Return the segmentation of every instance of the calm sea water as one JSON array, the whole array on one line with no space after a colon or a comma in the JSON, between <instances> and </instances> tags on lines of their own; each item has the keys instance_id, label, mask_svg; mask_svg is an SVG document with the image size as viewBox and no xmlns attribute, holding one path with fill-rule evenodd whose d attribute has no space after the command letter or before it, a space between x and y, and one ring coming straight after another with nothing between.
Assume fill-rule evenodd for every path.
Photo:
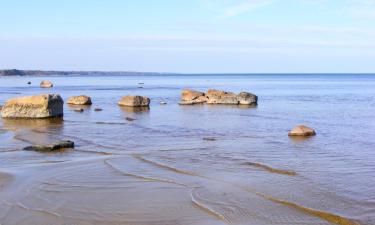
<instances>
[{"instance_id":1,"label":"calm sea water","mask_svg":"<svg viewBox=\"0 0 375 225\"><path fill-rule=\"evenodd\" d=\"M13 97L43 93L58 93L66 100L69 96L85 94L92 97L93 105L81 113L75 112L73 107L64 106L65 114L63 120L0 120L0 224L245 224L267 225L278 224L375 224L375 75L196 75L132 76L0 77L0 104ZM215 105L179 106L178 102L182 88L189 88L203 91L213 88L236 92L247 91L259 96L258 107L246 107ZM77 146L75 150L50 154L21 151L23 147L32 144L47 143L63 139L74 140ZM143 95L151 98L150 110L131 110L117 106L118 99L125 95ZM306 139L294 139L287 136L288 131L299 123L315 128L317 136ZM55 85L53 89L39 89L39 82L44 79L52 81ZM97 107L103 108L100 113L93 110ZM159 101L166 101L168 105L160 105ZM144 83L143 88L139 88L137 83ZM127 116L136 120L128 122ZM209 142L203 138L215 138Z\"/></svg>"}]
</instances>

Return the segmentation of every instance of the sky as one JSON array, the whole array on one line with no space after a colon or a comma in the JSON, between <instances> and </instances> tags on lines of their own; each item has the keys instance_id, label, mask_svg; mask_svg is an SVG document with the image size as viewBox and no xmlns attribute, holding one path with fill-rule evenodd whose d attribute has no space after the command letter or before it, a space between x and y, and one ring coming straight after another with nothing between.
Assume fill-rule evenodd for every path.
<instances>
[{"instance_id":1,"label":"sky","mask_svg":"<svg viewBox=\"0 0 375 225\"><path fill-rule=\"evenodd\" d=\"M63 0L0 0L0 69L81 70L128 71L194 73L375 73L375 0Z\"/></svg>"}]
</instances>

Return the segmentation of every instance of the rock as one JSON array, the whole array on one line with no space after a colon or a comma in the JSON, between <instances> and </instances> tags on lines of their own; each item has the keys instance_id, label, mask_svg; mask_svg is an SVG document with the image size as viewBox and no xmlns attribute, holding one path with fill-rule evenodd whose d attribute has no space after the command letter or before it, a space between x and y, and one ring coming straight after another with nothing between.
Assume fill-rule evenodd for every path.
<instances>
[{"instance_id":1,"label":"rock","mask_svg":"<svg viewBox=\"0 0 375 225\"><path fill-rule=\"evenodd\" d=\"M216 138L212 137L206 137L202 138L204 141L216 141Z\"/></svg>"},{"instance_id":2,"label":"rock","mask_svg":"<svg viewBox=\"0 0 375 225\"><path fill-rule=\"evenodd\" d=\"M186 90L182 90L181 96L181 100L179 104L184 105L189 105L194 104L205 103L207 100L207 96L206 98L205 93L193 90L185 89Z\"/></svg>"},{"instance_id":3,"label":"rock","mask_svg":"<svg viewBox=\"0 0 375 225\"><path fill-rule=\"evenodd\" d=\"M290 136L312 136L316 135L315 129L314 131L313 129L303 125L300 125L296 127L291 130L288 134Z\"/></svg>"},{"instance_id":4,"label":"rock","mask_svg":"<svg viewBox=\"0 0 375 225\"><path fill-rule=\"evenodd\" d=\"M49 81L43 81L40 83L40 87L43 88L52 88L53 87L53 83Z\"/></svg>"},{"instance_id":5,"label":"rock","mask_svg":"<svg viewBox=\"0 0 375 225\"><path fill-rule=\"evenodd\" d=\"M258 98L256 95L246 92L242 92L237 95L237 94L230 92L223 91L212 89L208 90L208 91L206 95L208 99L207 102L209 104L220 104L249 105L256 105L257 103Z\"/></svg>"},{"instance_id":6,"label":"rock","mask_svg":"<svg viewBox=\"0 0 375 225\"><path fill-rule=\"evenodd\" d=\"M239 102L239 104L244 105L257 105L258 97L255 95L251 93L246 92L242 92L237 95L237 98Z\"/></svg>"},{"instance_id":7,"label":"rock","mask_svg":"<svg viewBox=\"0 0 375 225\"><path fill-rule=\"evenodd\" d=\"M29 85L32 83L30 81L26 83Z\"/></svg>"},{"instance_id":8,"label":"rock","mask_svg":"<svg viewBox=\"0 0 375 225\"><path fill-rule=\"evenodd\" d=\"M162 101L160 101L160 105L166 105L167 103L168 102Z\"/></svg>"},{"instance_id":9,"label":"rock","mask_svg":"<svg viewBox=\"0 0 375 225\"><path fill-rule=\"evenodd\" d=\"M96 108L93 110L99 112L97 111L102 111L104 110L100 108Z\"/></svg>"},{"instance_id":10,"label":"rock","mask_svg":"<svg viewBox=\"0 0 375 225\"><path fill-rule=\"evenodd\" d=\"M134 121L136 119L129 117L124 118L128 121Z\"/></svg>"},{"instance_id":11,"label":"rock","mask_svg":"<svg viewBox=\"0 0 375 225\"><path fill-rule=\"evenodd\" d=\"M209 89L211 90L208 90L207 95L208 100L207 101L208 104L239 104L239 99L238 101L237 96L235 93L223 91L213 89Z\"/></svg>"},{"instance_id":12,"label":"rock","mask_svg":"<svg viewBox=\"0 0 375 225\"><path fill-rule=\"evenodd\" d=\"M8 100L2 109L1 114L2 118L42 118L55 117L59 117L63 116L63 99L57 94L41 94L43 95L21 97L19 98L15 98Z\"/></svg>"},{"instance_id":13,"label":"rock","mask_svg":"<svg viewBox=\"0 0 375 225\"><path fill-rule=\"evenodd\" d=\"M78 109L74 109L75 112L84 112L84 109L80 108Z\"/></svg>"},{"instance_id":14,"label":"rock","mask_svg":"<svg viewBox=\"0 0 375 225\"><path fill-rule=\"evenodd\" d=\"M150 102L150 99L146 97L138 96L125 96L117 103L121 106L141 107L149 106Z\"/></svg>"},{"instance_id":15,"label":"rock","mask_svg":"<svg viewBox=\"0 0 375 225\"><path fill-rule=\"evenodd\" d=\"M81 96L73 96L68 99L67 104L78 105L91 105L92 103L91 98L89 96L83 95L79 95Z\"/></svg>"},{"instance_id":16,"label":"rock","mask_svg":"<svg viewBox=\"0 0 375 225\"><path fill-rule=\"evenodd\" d=\"M26 147L22 150L32 151L36 151L49 152L63 149L68 148L74 148L74 142L67 140L65 141L60 141L53 144L47 145L35 145Z\"/></svg>"}]
</instances>

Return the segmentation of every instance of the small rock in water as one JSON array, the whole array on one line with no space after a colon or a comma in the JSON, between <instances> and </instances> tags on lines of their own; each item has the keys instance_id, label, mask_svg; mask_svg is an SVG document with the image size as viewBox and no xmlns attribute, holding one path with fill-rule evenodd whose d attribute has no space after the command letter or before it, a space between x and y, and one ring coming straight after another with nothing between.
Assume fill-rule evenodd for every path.
<instances>
[{"instance_id":1,"label":"small rock in water","mask_svg":"<svg viewBox=\"0 0 375 225\"><path fill-rule=\"evenodd\" d=\"M137 84L141 85L145 85L144 84L143 82L141 82Z\"/></svg>"},{"instance_id":2,"label":"small rock in water","mask_svg":"<svg viewBox=\"0 0 375 225\"><path fill-rule=\"evenodd\" d=\"M79 95L81 96L73 96L68 99L67 104L76 105L91 105L92 103L91 98L89 96L83 95Z\"/></svg>"},{"instance_id":3,"label":"small rock in water","mask_svg":"<svg viewBox=\"0 0 375 225\"><path fill-rule=\"evenodd\" d=\"M99 108L95 108L94 111L103 111L103 109Z\"/></svg>"},{"instance_id":4,"label":"small rock in water","mask_svg":"<svg viewBox=\"0 0 375 225\"><path fill-rule=\"evenodd\" d=\"M80 108L81 109L74 109L75 112L84 112L84 109Z\"/></svg>"},{"instance_id":5,"label":"small rock in water","mask_svg":"<svg viewBox=\"0 0 375 225\"><path fill-rule=\"evenodd\" d=\"M32 151L34 151L49 152L59 150L67 148L74 148L74 142L67 140L65 141L60 141L53 144L47 145L35 145L26 147L22 150Z\"/></svg>"},{"instance_id":6,"label":"small rock in water","mask_svg":"<svg viewBox=\"0 0 375 225\"><path fill-rule=\"evenodd\" d=\"M49 81L43 81L40 83L40 87L43 88L52 88L53 87L53 83Z\"/></svg>"},{"instance_id":7,"label":"small rock in water","mask_svg":"<svg viewBox=\"0 0 375 225\"><path fill-rule=\"evenodd\" d=\"M118 105L123 106L140 107L142 107L149 106L150 102L150 99L146 97L140 96L125 96L121 98L121 99L118 103Z\"/></svg>"},{"instance_id":8,"label":"small rock in water","mask_svg":"<svg viewBox=\"0 0 375 225\"><path fill-rule=\"evenodd\" d=\"M26 83L29 85L32 83L30 81Z\"/></svg>"},{"instance_id":9,"label":"small rock in water","mask_svg":"<svg viewBox=\"0 0 375 225\"><path fill-rule=\"evenodd\" d=\"M161 106L162 105L166 105L168 103L164 101L160 101Z\"/></svg>"},{"instance_id":10,"label":"small rock in water","mask_svg":"<svg viewBox=\"0 0 375 225\"><path fill-rule=\"evenodd\" d=\"M129 117L124 118L128 121L134 121L136 119Z\"/></svg>"},{"instance_id":11,"label":"small rock in water","mask_svg":"<svg viewBox=\"0 0 375 225\"><path fill-rule=\"evenodd\" d=\"M303 136L307 137L308 136L312 136L316 135L316 133L314 129L308 127L303 125L300 125L296 127L291 130L288 134L290 136Z\"/></svg>"},{"instance_id":12,"label":"small rock in water","mask_svg":"<svg viewBox=\"0 0 375 225\"><path fill-rule=\"evenodd\" d=\"M203 140L206 141L216 141L216 138L210 137L204 137Z\"/></svg>"}]
</instances>

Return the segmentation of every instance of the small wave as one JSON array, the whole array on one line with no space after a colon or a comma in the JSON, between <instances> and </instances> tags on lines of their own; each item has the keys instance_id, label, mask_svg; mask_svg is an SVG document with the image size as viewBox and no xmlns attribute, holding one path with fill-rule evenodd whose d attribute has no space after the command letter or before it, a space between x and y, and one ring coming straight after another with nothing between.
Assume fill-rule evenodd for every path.
<instances>
[{"instance_id":1,"label":"small wave","mask_svg":"<svg viewBox=\"0 0 375 225\"><path fill-rule=\"evenodd\" d=\"M191 200L195 206L196 205L199 208L211 215L226 223L230 223L230 222L226 217L210 207L204 204L198 200L197 201L196 194L196 189L193 189L191 193Z\"/></svg>"},{"instance_id":2,"label":"small wave","mask_svg":"<svg viewBox=\"0 0 375 225\"><path fill-rule=\"evenodd\" d=\"M281 204L295 209L310 215L315 216L322 219L335 224L342 225L360 225L359 223L341 216L337 215L327 212L313 209L302 206L292 202L290 202L283 200L270 196L260 193L256 193L256 194L265 198L273 202Z\"/></svg>"},{"instance_id":3,"label":"small wave","mask_svg":"<svg viewBox=\"0 0 375 225\"><path fill-rule=\"evenodd\" d=\"M269 172L274 173L286 175L293 176L297 175L298 174L294 171L278 169L274 168L264 164L253 162L246 162L245 165L247 165L258 168L265 170Z\"/></svg>"},{"instance_id":4,"label":"small wave","mask_svg":"<svg viewBox=\"0 0 375 225\"><path fill-rule=\"evenodd\" d=\"M139 155L135 154L134 153L133 157L142 161L153 165L162 168L167 169L174 172L187 175L195 176L199 176L198 174L193 172L180 169L173 167L170 166L159 162L153 161L149 159L147 159Z\"/></svg>"},{"instance_id":5,"label":"small wave","mask_svg":"<svg viewBox=\"0 0 375 225\"><path fill-rule=\"evenodd\" d=\"M132 173L128 172L126 172L116 167L116 166L109 162L112 159L107 159L103 161L105 162L104 163L117 172L124 175L133 177L147 181L158 182L173 184L185 187L189 187L188 185L174 181L174 180L165 179L161 178L154 178L145 176Z\"/></svg>"}]
</instances>

